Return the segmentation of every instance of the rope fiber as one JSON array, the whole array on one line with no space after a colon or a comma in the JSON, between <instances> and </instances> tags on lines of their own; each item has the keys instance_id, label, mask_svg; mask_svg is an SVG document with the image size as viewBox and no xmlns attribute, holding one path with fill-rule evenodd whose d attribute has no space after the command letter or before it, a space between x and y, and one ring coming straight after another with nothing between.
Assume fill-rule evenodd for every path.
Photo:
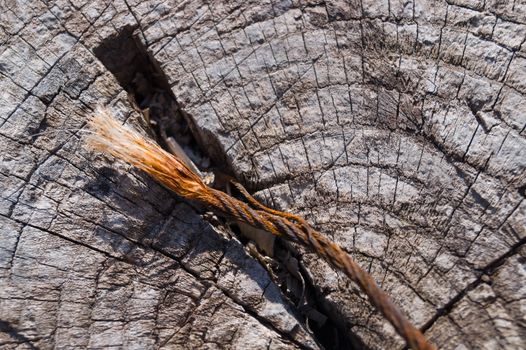
<instances>
[{"instance_id":1,"label":"rope fiber","mask_svg":"<svg viewBox=\"0 0 526 350\"><path fill-rule=\"evenodd\" d=\"M330 264L345 273L368 297L370 301L393 326L397 332L413 350L426 350L437 349L424 336L421 331L412 324L386 293L377 284L370 274L361 268L342 248L314 229L300 216L271 209L256 201L239 183L231 182L247 200L247 203L206 185L181 159L165 151L158 145L142 136L134 130L118 122L108 110L99 110L88 124L94 133L88 134L86 142L89 148L114 156L146 172L156 180L182 197L202 203L218 214L264 230L290 241L296 242L310 249Z\"/></svg>"}]
</instances>

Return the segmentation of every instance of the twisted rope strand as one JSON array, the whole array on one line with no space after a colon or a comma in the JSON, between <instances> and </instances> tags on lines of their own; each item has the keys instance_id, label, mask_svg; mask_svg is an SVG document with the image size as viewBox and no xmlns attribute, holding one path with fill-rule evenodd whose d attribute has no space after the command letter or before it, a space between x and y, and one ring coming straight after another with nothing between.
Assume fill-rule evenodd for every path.
<instances>
[{"instance_id":1,"label":"twisted rope strand","mask_svg":"<svg viewBox=\"0 0 526 350\"><path fill-rule=\"evenodd\" d=\"M373 278L354 261L342 248L314 229L300 216L275 210L265 206L252 197L239 183L232 182L252 206L229 195L208 186L179 159L163 150L156 144L144 138L131 128L121 125L109 112L102 110L88 124L94 132L88 136L87 143L90 148L112 155L144 171L166 187L183 197L203 203L219 214L264 230L290 241L297 242L309 248L332 265L345 273L368 297L370 301L394 327L412 349L419 350L431 350L437 349L424 336L404 315L385 292L377 285Z\"/></svg>"},{"instance_id":2,"label":"twisted rope strand","mask_svg":"<svg viewBox=\"0 0 526 350\"><path fill-rule=\"evenodd\" d=\"M365 271L338 245L332 242L325 236L315 230L303 219L295 215L274 210L267 208L253 198L243 188L242 193L252 204L256 204L260 210L253 211L249 221L264 224L262 228L274 234L299 243L310 248L332 265L341 270L367 295L371 302L393 326L398 333L405 339L412 349L436 349L428 342L420 331L410 323L396 305L392 302L390 298L377 284L370 274ZM213 208L223 214L244 222L249 222L237 214L241 210L248 212L248 205L222 192L213 189L213 196L222 197L230 197L235 208L228 206L217 207ZM291 222L287 218L292 218L298 221L298 225ZM286 227L286 230L276 230L277 227ZM241 185L237 183L236 187L241 190Z\"/></svg>"}]
</instances>

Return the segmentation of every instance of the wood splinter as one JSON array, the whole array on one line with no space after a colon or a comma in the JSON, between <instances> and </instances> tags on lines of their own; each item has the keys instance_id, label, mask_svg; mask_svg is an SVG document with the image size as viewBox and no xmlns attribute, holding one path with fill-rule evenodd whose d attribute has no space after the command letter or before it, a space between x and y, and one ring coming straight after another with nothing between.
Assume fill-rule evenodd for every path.
<instances>
[{"instance_id":1,"label":"wood splinter","mask_svg":"<svg viewBox=\"0 0 526 350\"><path fill-rule=\"evenodd\" d=\"M156 180L182 197L202 203L220 215L249 225L255 228L264 230L290 241L299 243L311 249L333 266L344 272L368 297L371 303L379 310L411 348L421 350L437 349L424 336L405 316L386 293L376 283L373 278L354 261L342 248L314 229L302 217L271 209L258 202L240 185L236 185L247 200L249 204L208 186L181 159L167 152L152 141L148 140L129 127L123 125L106 109L100 109L88 124L93 133L88 135L86 142L89 148L114 156L146 172Z\"/></svg>"}]
</instances>

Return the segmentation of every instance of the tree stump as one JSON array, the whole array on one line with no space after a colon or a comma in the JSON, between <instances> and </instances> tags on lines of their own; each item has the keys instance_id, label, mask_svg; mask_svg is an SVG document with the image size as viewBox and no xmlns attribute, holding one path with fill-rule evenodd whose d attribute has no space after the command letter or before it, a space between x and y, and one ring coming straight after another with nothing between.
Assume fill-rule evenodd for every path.
<instances>
[{"instance_id":1,"label":"tree stump","mask_svg":"<svg viewBox=\"0 0 526 350\"><path fill-rule=\"evenodd\" d=\"M86 122L98 105L109 106L123 122L140 125L149 114L158 116L157 130L167 126L187 137L186 149L195 157L237 177L257 198L271 207L299 214L340 245L368 271L433 343L442 349L518 349L526 347L526 175L526 3L518 1L274 1L93 1L5 1L1 4L0 95L0 348L223 348L244 349L277 348L402 349L405 344L353 283L310 251L276 242L300 266L282 282L257 254L250 254L252 245L223 221L208 217L203 208L187 203L132 167L86 150L82 144ZM294 300L293 283L308 296L307 301Z\"/></svg>"}]
</instances>

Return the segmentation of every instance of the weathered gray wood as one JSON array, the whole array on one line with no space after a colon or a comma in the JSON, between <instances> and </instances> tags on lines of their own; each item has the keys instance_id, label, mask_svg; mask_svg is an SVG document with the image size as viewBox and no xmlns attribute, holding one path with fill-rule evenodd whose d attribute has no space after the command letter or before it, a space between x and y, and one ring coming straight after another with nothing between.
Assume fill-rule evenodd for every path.
<instances>
[{"instance_id":1,"label":"weathered gray wood","mask_svg":"<svg viewBox=\"0 0 526 350\"><path fill-rule=\"evenodd\" d=\"M261 265L227 232L208 223L192 208L139 172L83 150L79 132L60 130L81 128L96 104L110 105L124 121L137 122L125 91L94 54L104 41L126 28L135 29L145 48L160 65L178 102L195 124L194 129L214 159L221 159L270 206L304 215L364 265L430 339L443 349L497 348L518 349L526 345L526 249L525 165L526 161L526 5L517 1L384 2L356 1L198 2L115 1L2 3L0 23L0 144L1 222L0 257L0 344L6 348L99 347L153 348L158 347L317 347L315 336L309 334L294 306L288 304ZM394 348L404 346L401 340L349 281L309 252L303 252L301 261L329 318L370 348Z\"/></svg>"}]
</instances>

